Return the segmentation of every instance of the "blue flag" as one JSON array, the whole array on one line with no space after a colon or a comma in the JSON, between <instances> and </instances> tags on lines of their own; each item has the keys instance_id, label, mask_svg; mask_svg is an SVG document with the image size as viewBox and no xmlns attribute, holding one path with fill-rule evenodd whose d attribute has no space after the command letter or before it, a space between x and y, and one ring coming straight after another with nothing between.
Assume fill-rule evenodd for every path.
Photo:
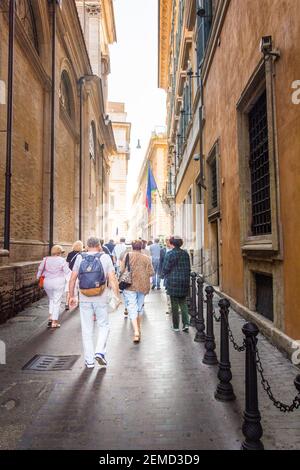
<instances>
[{"instance_id":1,"label":"blue flag","mask_svg":"<svg viewBox=\"0 0 300 470\"><path fill-rule=\"evenodd\" d=\"M149 212L151 212L152 204L152 192L158 190L156 182L151 169L150 164L148 166L148 177L147 182L146 201L146 206Z\"/></svg>"}]
</instances>

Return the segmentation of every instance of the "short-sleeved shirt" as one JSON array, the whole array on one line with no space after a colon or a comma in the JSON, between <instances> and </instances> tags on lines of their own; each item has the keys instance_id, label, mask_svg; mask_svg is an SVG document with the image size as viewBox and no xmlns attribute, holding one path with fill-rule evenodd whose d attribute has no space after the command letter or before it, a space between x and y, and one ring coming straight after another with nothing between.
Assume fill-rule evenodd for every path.
<instances>
[{"instance_id":1,"label":"short-sleeved shirt","mask_svg":"<svg viewBox=\"0 0 300 470\"><path fill-rule=\"evenodd\" d=\"M113 252L113 256L117 257L116 258L116 265L119 266L120 264L120 257L122 254L122 253L126 251L126 247L127 248L125 243L120 243L116 245Z\"/></svg>"},{"instance_id":2,"label":"short-sleeved shirt","mask_svg":"<svg viewBox=\"0 0 300 470\"><path fill-rule=\"evenodd\" d=\"M84 295L80 293L80 302L96 302L102 304L107 304L108 300L107 296L108 292L106 288L102 295L89 297ZM104 253L105 254L101 254L100 258L106 278L111 272L115 272L113 264L110 256ZM81 255L78 255L73 268L73 272L79 273L80 264L83 259ZM94 255L99 254L99 252L88 252L89 255Z\"/></svg>"}]
</instances>

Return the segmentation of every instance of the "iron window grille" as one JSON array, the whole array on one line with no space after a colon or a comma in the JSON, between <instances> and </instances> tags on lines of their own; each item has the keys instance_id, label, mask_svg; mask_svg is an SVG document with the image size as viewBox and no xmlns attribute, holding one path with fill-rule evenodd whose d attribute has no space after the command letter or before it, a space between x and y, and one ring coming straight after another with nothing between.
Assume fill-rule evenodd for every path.
<instances>
[{"instance_id":1,"label":"iron window grille","mask_svg":"<svg viewBox=\"0 0 300 470\"><path fill-rule=\"evenodd\" d=\"M217 171L217 165L216 158L214 158L211 163L210 168L211 166L211 208L215 210L218 206L218 190Z\"/></svg>"},{"instance_id":2,"label":"iron window grille","mask_svg":"<svg viewBox=\"0 0 300 470\"><path fill-rule=\"evenodd\" d=\"M267 105L267 96L265 90L252 109L249 114L250 161L249 159L250 168L252 203L252 223L251 227L253 236L272 234L271 213L270 190L269 146L268 126Z\"/></svg>"},{"instance_id":3,"label":"iron window grille","mask_svg":"<svg viewBox=\"0 0 300 470\"><path fill-rule=\"evenodd\" d=\"M219 158L219 141L217 141L210 152L207 159L208 179L208 218L211 222L220 217L220 199L219 166L218 162Z\"/></svg>"},{"instance_id":4,"label":"iron window grille","mask_svg":"<svg viewBox=\"0 0 300 470\"><path fill-rule=\"evenodd\" d=\"M271 321L274 321L274 315L273 294L273 279L271 275L267 275L260 273L255 273L256 295L256 311Z\"/></svg>"}]
</instances>

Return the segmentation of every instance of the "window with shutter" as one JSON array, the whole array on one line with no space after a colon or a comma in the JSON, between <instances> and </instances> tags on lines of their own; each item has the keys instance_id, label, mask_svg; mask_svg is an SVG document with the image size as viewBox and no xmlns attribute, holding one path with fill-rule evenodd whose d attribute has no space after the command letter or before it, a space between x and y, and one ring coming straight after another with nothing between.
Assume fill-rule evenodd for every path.
<instances>
[{"instance_id":1,"label":"window with shutter","mask_svg":"<svg viewBox=\"0 0 300 470\"><path fill-rule=\"evenodd\" d=\"M197 63L198 69L200 68L204 59L205 51L206 47L209 37L212 24L212 0L199 0L199 7L203 8L205 13L204 16L197 16Z\"/></svg>"}]
</instances>

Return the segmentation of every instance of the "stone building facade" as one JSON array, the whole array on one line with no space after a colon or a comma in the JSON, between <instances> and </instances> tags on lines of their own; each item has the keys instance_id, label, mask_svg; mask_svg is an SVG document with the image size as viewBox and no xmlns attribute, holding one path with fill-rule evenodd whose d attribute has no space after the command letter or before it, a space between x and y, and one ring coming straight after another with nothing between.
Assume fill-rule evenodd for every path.
<instances>
[{"instance_id":1,"label":"stone building facade","mask_svg":"<svg viewBox=\"0 0 300 470\"><path fill-rule=\"evenodd\" d=\"M176 211L175 224L187 238L189 247L195 256L195 268L206 274L207 280L223 293L245 317L255 321L264 333L281 347L291 352L293 340L300 339L300 318L298 313L297 282L300 265L299 237L300 215L297 209L300 197L299 139L300 109L294 97L300 75L300 59L298 51L300 40L300 11L296 1L224 0L220 1L160 0L159 86L167 90L169 152L174 176Z\"/></svg>"},{"instance_id":2,"label":"stone building facade","mask_svg":"<svg viewBox=\"0 0 300 470\"><path fill-rule=\"evenodd\" d=\"M9 250L3 250L3 236L8 207L4 196L7 186L5 176L7 171L6 150L8 99L2 100L0 107L0 240L0 311L0 322L40 294L36 291L35 274L38 261L49 252L51 236L51 212L52 216L52 243L60 243L68 251L75 239L81 238L85 241L89 234L104 234L104 212L102 203L108 200L108 178L111 156L116 150L111 123L107 117L106 86L109 69L108 45L116 40L112 2L108 0L89 2L77 2L70 0L47 2L39 0L16 0L14 47L12 153ZM5 89L4 95L8 94L9 9L9 0L1 0L0 8L0 79ZM53 81L52 52L55 40L55 77ZM100 30L110 32L101 36L93 28L96 22ZM51 143L54 135L53 168L51 164ZM52 127L52 90L54 90L54 118ZM50 206L52 177L53 181L53 210ZM55 36L51 33L54 19L56 23ZM79 21L85 18L85 32ZM93 56L96 48L99 52L97 59Z\"/></svg>"},{"instance_id":3,"label":"stone building facade","mask_svg":"<svg viewBox=\"0 0 300 470\"><path fill-rule=\"evenodd\" d=\"M116 102L108 102L108 112L112 125L117 149L117 153L112 157L110 169L109 184L110 191L109 196L108 219L108 228L107 232L108 238L117 240L121 237L127 237L129 225L128 216L127 193L127 184L128 168L130 157L130 145L131 125L127 120L127 114L125 110L125 104Z\"/></svg>"},{"instance_id":4,"label":"stone building facade","mask_svg":"<svg viewBox=\"0 0 300 470\"><path fill-rule=\"evenodd\" d=\"M142 237L145 240L152 240L157 237L163 238L171 234L171 215L172 207L166 197L166 191L168 176L168 147L166 133L156 130L152 134L141 168L137 181L137 190L133 198L131 221L131 234L132 238ZM152 194L152 208L150 213L146 206L146 198L148 175L148 166L150 165L158 190Z\"/></svg>"}]
</instances>

